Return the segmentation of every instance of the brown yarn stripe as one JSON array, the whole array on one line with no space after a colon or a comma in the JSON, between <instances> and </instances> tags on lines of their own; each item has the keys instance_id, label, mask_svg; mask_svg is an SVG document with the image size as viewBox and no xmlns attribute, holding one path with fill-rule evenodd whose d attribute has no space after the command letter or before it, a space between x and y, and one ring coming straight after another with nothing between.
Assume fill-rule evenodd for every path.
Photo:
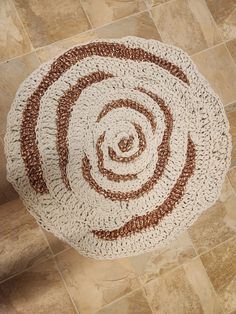
<instances>
[{"instance_id":1,"label":"brown yarn stripe","mask_svg":"<svg viewBox=\"0 0 236 314\"><path fill-rule=\"evenodd\" d=\"M120 237L126 237L142 231L146 229L151 227L155 227L160 222L162 218L171 213L182 198L186 186L189 179L192 175L194 171L195 165L196 152L194 144L189 135L188 141L186 161L181 173L170 193L164 202L149 213L145 215L140 216L136 216L126 223L121 227L110 231L102 230L93 230L92 233L97 237L104 240L115 240Z\"/></svg>"},{"instance_id":2,"label":"brown yarn stripe","mask_svg":"<svg viewBox=\"0 0 236 314\"><path fill-rule=\"evenodd\" d=\"M153 133L155 132L156 128L156 121L155 117L152 112L147 109L142 105L130 99L119 99L114 101L104 106L103 110L102 110L97 119L97 122L100 122L101 119L108 114L111 110L121 108L130 108L135 110L144 115L149 121L151 125Z\"/></svg>"},{"instance_id":3,"label":"brown yarn stripe","mask_svg":"<svg viewBox=\"0 0 236 314\"><path fill-rule=\"evenodd\" d=\"M117 174L110 170L105 168L104 165L103 151L102 151L101 147L105 137L105 131L99 138L96 144L96 148L98 159L98 168L102 175L107 177L107 179L113 181L117 182L124 181L132 180L137 178L137 174L124 174L126 175L121 174Z\"/></svg>"},{"instance_id":4,"label":"brown yarn stripe","mask_svg":"<svg viewBox=\"0 0 236 314\"><path fill-rule=\"evenodd\" d=\"M127 162L127 163L134 160L142 154L146 147L146 139L141 127L138 124L134 123L133 124L137 133L139 141L139 149L133 155L129 156L118 156L116 152L109 146L108 148L108 152L109 156L113 161L120 162Z\"/></svg>"},{"instance_id":5,"label":"brown yarn stripe","mask_svg":"<svg viewBox=\"0 0 236 314\"><path fill-rule=\"evenodd\" d=\"M65 95L64 95L59 99L57 111L57 148L59 159L59 165L61 172L63 181L68 189L70 189L70 185L67 176L66 169L68 162L68 154L67 135L69 126L69 122L72 109L73 111L73 106L83 90L92 84L97 83L103 80L114 76L108 73L100 72L95 72L79 79L76 84L66 91Z\"/></svg>"},{"instance_id":6,"label":"brown yarn stripe","mask_svg":"<svg viewBox=\"0 0 236 314\"><path fill-rule=\"evenodd\" d=\"M127 152L131 149L133 145L134 137L132 136L131 135L128 139L124 138L122 138L118 144L118 146L121 152Z\"/></svg>"},{"instance_id":7,"label":"brown yarn stripe","mask_svg":"<svg viewBox=\"0 0 236 314\"><path fill-rule=\"evenodd\" d=\"M152 97L155 102L157 102L164 114L166 127L161 144L157 148L158 157L158 161L152 177L137 190L133 190L128 192L115 192L110 190L106 190L101 187L94 179L91 174L91 167L90 162L87 156L84 157L82 161L82 173L84 178L88 183L92 189L101 194L106 198L108 198L114 201L118 200L121 201L128 201L129 199L133 199L138 198L145 194L149 192L157 182L162 175L169 158L170 152L169 142L172 131L173 125L173 120L172 115L169 108L165 104L163 100L156 95L143 89L138 89L151 97Z\"/></svg>"},{"instance_id":8,"label":"brown yarn stripe","mask_svg":"<svg viewBox=\"0 0 236 314\"><path fill-rule=\"evenodd\" d=\"M181 68L162 58L146 51L140 48L129 48L122 44L115 43L97 42L78 47L73 48L66 52L55 60L52 64L50 69L31 96L27 100L26 105L22 114L22 119L20 135L21 149L21 153L29 181L34 190L42 194L49 192L45 182L41 165L41 159L37 143L35 127L36 128L40 104L41 99L49 87L65 72L73 65L84 58L95 55L99 56L132 60L140 62L151 62L161 67L166 70L172 75L181 80L188 85L190 84L186 75Z\"/></svg>"}]
</instances>

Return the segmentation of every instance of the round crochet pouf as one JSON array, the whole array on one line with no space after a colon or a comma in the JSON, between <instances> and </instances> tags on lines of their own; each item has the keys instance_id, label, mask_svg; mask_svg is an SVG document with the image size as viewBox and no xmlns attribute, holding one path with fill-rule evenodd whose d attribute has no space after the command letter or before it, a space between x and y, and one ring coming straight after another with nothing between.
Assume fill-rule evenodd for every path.
<instances>
[{"instance_id":1,"label":"round crochet pouf","mask_svg":"<svg viewBox=\"0 0 236 314\"><path fill-rule=\"evenodd\" d=\"M8 178L20 195L29 211L43 227L68 243L84 255L96 258L118 258L142 253L164 246L192 224L201 213L215 202L218 197L230 161L231 143L228 123L220 100L199 73L190 58L181 49L153 40L147 40L135 37L128 37L118 40L98 40L70 49L63 54L44 64L24 81L18 91L8 117L7 131L5 139L5 149L7 158Z\"/></svg>"}]
</instances>

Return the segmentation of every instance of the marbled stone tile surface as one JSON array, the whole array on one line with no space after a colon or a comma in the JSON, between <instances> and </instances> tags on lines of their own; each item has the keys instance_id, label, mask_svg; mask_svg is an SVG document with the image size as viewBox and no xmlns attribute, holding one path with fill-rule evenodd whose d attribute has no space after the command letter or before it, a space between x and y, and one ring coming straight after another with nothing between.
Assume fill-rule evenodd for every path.
<instances>
[{"instance_id":1,"label":"marbled stone tile surface","mask_svg":"<svg viewBox=\"0 0 236 314\"><path fill-rule=\"evenodd\" d=\"M236 0L56 0L0 0L0 213L0 314L62 314L157 314L236 314L236 138ZM99 38L116 38L129 35L155 39L178 46L190 54L198 68L221 98L229 121L230 132L232 137L232 161L218 201L204 212L189 230L182 234L165 248L139 256L111 261L98 261L83 257L68 245L39 227L20 201L12 186L6 181L6 163L3 146L7 114L20 83L41 63L45 62L73 46Z\"/></svg>"},{"instance_id":2,"label":"marbled stone tile surface","mask_svg":"<svg viewBox=\"0 0 236 314\"><path fill-rule=\"evenodd\" d=\"M1 281L17 273L21 272L25 269L50 257L51 253L41 230L35 221L35 220L26 210L20 200L17 200L6 203L0 206L0 253L1 251L0 260L0 281Z\"/></svg>"},{"instance_id":3,"label":"marbled stone tile surface","mask_svg":"<svg viewBox=\"0 0 236 314\"><path fill-rule=\"evenodd\" d=\"M190 54L193 54L200 51L217 44L221 41L220 35L210 14L204 1L202 0L194 1L196 0L173 0L175 1L170 1L163 5L153 7L151 11L155 22L162 38L163 42L169 43L180 47Z\"/></svg>"},{"instance_id":4,"label":"marbled stone tile surface","mask_svg":"<svg viewBox=\"0 0 236 314\"><path fill-rule=\"evenodd\" d=\"M84 32L91 28L90 24L82 7L79 1L75 0L53 0L49 1L45 0L36 1L32 0L27 1L21 0L14 0L18 13L25 27L28 32L33 45L35 48L40 47L71 36Z\"/></svg>"},{"instance_id":5,"label":"marbled stone tile surface","mask_svg":"<svg viewBox=\"0 0 236 314\"><path fill-rule=\"evenodd\" d=\"M73 300L82 313L91 313L97 310L132 291L140 287L140 283L129 259L120 259L112 261L99 261L84 257L77 253L74 249L70 249L56 256L56 260Z\"/></svg>"},{"instance_id":6,"label":"marbled stone tile surface","mask_svg":"<svg viewBox=\"0 0 236 314\"><path fill-rule=\"evenodd\" d=\"M11 1L7 0L1 0L0 13L0 62L1 62L14 57L31 51L32 45L19 17L18 17L14 6Z\"/></svg>"},{"instance_id":7,"label":"marbled stone tile surface","mask_svg":"<svg viewBox=\"0 0 236 314\"><path fill-rule=\"evenodd\" d=\"M236 68L235 64L232 59L230 54L225 45L223 44L201 52L193 56L193 60L197 66L199 70L209 82L213 88L220 97L225 106L226 105L235 101L236 95Z\"/></svg>"}]
</instances>

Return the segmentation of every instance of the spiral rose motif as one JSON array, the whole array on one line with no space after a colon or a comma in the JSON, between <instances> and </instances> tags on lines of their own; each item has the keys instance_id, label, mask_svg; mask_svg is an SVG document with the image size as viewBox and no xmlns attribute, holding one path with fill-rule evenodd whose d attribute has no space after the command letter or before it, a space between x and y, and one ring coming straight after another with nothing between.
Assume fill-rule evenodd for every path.
<instances>
[{"instance_id":1,"label":"spiral rose motif","mask_svg":"<svg viewBox=\"0 0 236 314\"><path fill-rule=\"evenodd\" d=\"M17 94L8 117L7 133L5 138L9 180L20 194L27 207L41 225L79 250L82 254L97 258L113 258L133 255L154 249L167 243L179 233L186 228L209 206L216 200L229 164L231 145L227 122L221 102L204 79L200 76L190 58L180 49L152 40L148 40L132 37L128 37L118 40L100 40L72 48L60 56L43 65L24 81Z\"/></svg>"}]
</instances>

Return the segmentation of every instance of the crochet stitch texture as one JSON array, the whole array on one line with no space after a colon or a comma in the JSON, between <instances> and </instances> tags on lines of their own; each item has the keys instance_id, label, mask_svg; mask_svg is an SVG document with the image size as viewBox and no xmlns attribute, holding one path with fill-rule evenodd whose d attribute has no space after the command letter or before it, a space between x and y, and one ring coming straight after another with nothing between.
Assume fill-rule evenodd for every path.
<instances>
[{"instance_id":1,"label":"crochet stitch texture","mask_svg":"<svg viewBox=\"0 0 236 314\"><path fill-rule=\"evenodd\" d=\"M111 40L98 40L74 47L50 61L43 64L26 79L19 88L8 116L5 149L7 160L8 179L19 193L27 208L40 225L74 247L82 254L93 258L106 259L119 258L143 253L164 246L192 224L202 212L214 203L218 197L224 178L230 164L231 142L228 123L222 104L207 82L199 73L188 55L178 48L153 40L147 40L135 37Z\"/></svg>"}]
</instances>

